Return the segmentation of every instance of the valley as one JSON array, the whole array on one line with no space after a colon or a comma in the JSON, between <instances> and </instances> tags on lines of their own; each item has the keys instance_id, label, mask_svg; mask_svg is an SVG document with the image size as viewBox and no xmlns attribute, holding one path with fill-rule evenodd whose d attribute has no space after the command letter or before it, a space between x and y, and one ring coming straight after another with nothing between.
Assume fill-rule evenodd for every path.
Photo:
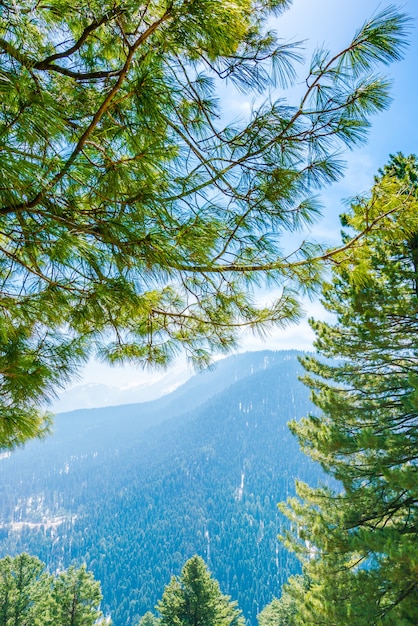
<instances>
[{"instance_id":1,"label":"valley","mask_svg":"<svg viewBox=\"0 0 418 626\"><path fill-rule=\"evenodd\" d=\"M312 409L306 388L297 380L301 372L297 351L237 354L218 363L216 369L199 374L172 393L154 402L73 412L56 416L54 435L41 442L36 441L0 460L3 479L0 516L0 556L27 551L41 558L52 571L84 562L101 583L104 598L102 608L116 626L134 625L147 610L153 610L171 576L179 573L186 560L196 553L202 556L223 590L237 600L249 624L256 626L258 612L277 595L288 576L300 570L295 557L286 551L277 538L285 523L276 504L294 493L294 478L317 483L321 472L300 451L286 424L289 420L303 416Z\"/></svg>"}]
</instances>

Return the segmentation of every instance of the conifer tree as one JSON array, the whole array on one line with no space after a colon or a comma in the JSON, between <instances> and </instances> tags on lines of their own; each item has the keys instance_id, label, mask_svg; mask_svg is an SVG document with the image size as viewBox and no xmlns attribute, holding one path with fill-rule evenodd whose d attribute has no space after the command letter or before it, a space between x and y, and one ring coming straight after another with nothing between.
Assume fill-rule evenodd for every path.
<instances>
[{"instance_id":1,"label":"conifer tree","mask_svg":"<svg viewBox=\"0 0 418 626\"><path fill-rule=\"evenodd\" d=\"M196 555L187 561L179 578L173 577L164 592L162 599L157 605L157 609L161 615L159 626L244 626L244 622L236 603L221 592L217 581L211 578L210 574L202 558Z\"/></svg>"},{"instance_id":2,"label":"conifer tree","mask_svg":"<svg viewBox=\"0 0 418 626\"><path fill-rule=\"evenodd\" d=\"M153 613L148 611L141 619L139 623L139 626L158 626L159 622L159 620Z\"/></svg>"},{"instance_id":3,"label":"conifer tree","mask_svg":"<svg viewBox=\"0 0 418 626\"><path fill-rule=\"evenodd\" d=\"M335 323L312 322L319 357L304 357L303 363L308 372L303 381L312 389L312 398L320 412L292 425L304 451L317 461L338 482L316 490L300 483L297 490L301 500L293 499L287 512L297 530L297 537L290 537L290 543L301 556L311 583L306 595L298 599L299 623L335 625L411 626L418 623L417 529L418 521L418 170L417 157L396 155L380 173L369 198L355 203L343 221L357 232L372 222L379 211L387 213L378 230L368 233L359 247L343 254L333 269L331 283L323 287L324 306L337 317Z\"/></svg>"},{"instance_id":4,"label":"conifer tree","mask_svg":"<svg viewBox=\"0 0 418 626\"><path fill-rule=\"evenodd\" d=\"M51 599L51 619L47 626L55 626L92 626L104 623L103 613L100 609L100 604L102 597L99 582L95 580L91 572L87 571L85 565L78 568L71 566L69 568L57 576L54 582Z\"/></svg>"},{"instance_id":5,"label":"conifer tree","mask_svg":"<svg viewBox=\"0 0 418 626\"><path fill-rule=\"evenodd\" d=\"M298 595L299 599L303 598L308 588L307 579L300 575L296 575L289 579L288 583L283 586L282 593L280 598L275 598L267 605L263 609L258 616L259 626L299 626L300 623L297 616L297 601L296 596Z\"/></svg>"},{"instance_id":6,"label":"conifer tree","mask_svg":"<svg viewBox=\"0 0 418 626\"><path fill-rule=\"evenodd\" d=\"M0 446L11 447L48 430L48 418L36 408L69 379L92 352L111 363L126 360L163 366L183 347L196 365L206 364L212 350L228 351L235 343L240 324L261 330L299 318L301 309L295 291L318 285L320 262L331 254L305 241L304 233L293 253L282 249L285 233L301 230L319 214L313 190L340 177L343 165L334 155L344 145L352 146L364 140L372 115L388 104L388 82L374 73L377 66L401 58L408 26L407 18L390 7L368 21L340 52L317 51L312 60L305 92L296 104L275 98L271 90L293 81L300 50L282 41L266 29L266 20L288 7L289 0L151 0L143 4L133 0L22 0L1 2L0 25L0 303ZM264 92L266 103L245 122L223 123L215 86L223 79L248 96ZM254 289L266 280L281 287L281 294L270 307L259 308L254 301Z\"/></svg>"},{"instance_id":7,"label":"conifer tree","mask_svg":"<svg viewBox=\"0 0 418 626\"><path fill-rule=\"evenodd\" d=\"M78 568L72 567L54 576L48 573L44 563L37 558L26 553L23 553L15 557L7 556L0 560L0 626L98 626L105 623L110 625L110 621L104 619L100 607L101 596L100 585L84 566Z\"/></svg>"},{"instance_id":8,"label":"conifer tree","mask_svg":"<svg viewBox=\"0 0 418 626\"><path fill-rule=\"evenodd\" d=\"M26 553L22 553L16 557L7 556L0 560L0 626L44 626L48 617L48 599L50 595L51 577L46 573L44 564L37 558Z\"/></svg>"}]
</instances>

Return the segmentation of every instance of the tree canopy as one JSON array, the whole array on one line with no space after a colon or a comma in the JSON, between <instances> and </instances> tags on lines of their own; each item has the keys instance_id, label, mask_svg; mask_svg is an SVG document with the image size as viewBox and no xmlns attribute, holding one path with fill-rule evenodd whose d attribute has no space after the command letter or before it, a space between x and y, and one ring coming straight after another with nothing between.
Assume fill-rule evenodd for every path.
<instances>
[{"instance_id":1,"label":"tree canopy","mask_svg":"<svg viewBox=\"0 0 418 626\"><path fill-rule=\"evenodd\" d=\"M159 626L244 626L244 622L236 603L221 592L217 581L212 578L202 558L196 555L186 562L179 578L173 577L165 590L161 600L156 607L162 617L159 621Z\"/></svg>"},{"instance_id":2,"label":"tree canopy","mask_svg":"<svg viewBox=\"0 0 418 626\"><path fill-rule=\"evenodd\" d=\"M266 29L266 20L288 8L289 1L152 0L142 5L133 0L9 1L1 2L0 29L0 306L0 388L3 446L13 446L48 429L48 418L36 409L93 353L112 363L127 359L164 366L182 347L196 364L205 364L212 350L226 351L234 345L240 324L261 330L299 318L300 308L297 293L317 286L320 264L331 253L302 239L289 251L285 237L311 223L320 211L313 191L341 176L340 148L363 142L373 114L388 105L388 81L376 75L376 66L402 58L409 20L390 7L368 21L339 53L318 50L313 56L304 94L293 104L271 90L293 82L300 46L288 44ZM220 80L247 95L264 93L265 101L246 119L224 123L217 93ZM254 289L269 282L282 290L270 307L257 307Z\"/></svg>"},{"instance_id":3,"label":"tree canopy","mask_svg":"<svg viewBox=\"0 0 418 626\"><path fill-rule=\"evenodd\" d=\"M13 557L8 556L0 560L0 625L5 626L92 626L111 622L104 619L100 607L101 595L100 586L91 573L83 566L79 568L71 567L56 576L50 575L46 570L45 564L37 558L26 553Z\"/></svg>"},{"instance_id":4,"label":"tree canopy","mask_svg":"<svg viewBox=\"0 0 418 626\"><path fill-rule=\"evenodd\" d=\"M312 390L312 399L321 412L292 425L305 452L320 462L325 471L338 481L337 486L314 489L300 483L298 489L301 500L293 499L287 511L299 534L290 541L305 562L305 569L310 581L309 591L297 601L301 623L335 625L412 625L418 622L418 590L416 536L418 517L417 445L418 436L418 162L415 156L405 157L399 154L380 172L370 197L353 205L343 221L357 232L384 207L386 215L380 229L366 235L358 248L343 255L332 271L332 282L324 287L323 300L326 308L337 316L335 324L312 322L319 357L305 357L303 363L308 372L304 380Z\"/></svg>"},{"instance_id":5,"label":"tree canopy","mask_svg":"<svg viewBox=\"0 0 418 626\"><path fill-rule=\"evenodd\" d=\"M159 622L159 620L154 614L149 611L141 618L141 619L138 626L158 626Z\"/></svg>"},{"instance_id":6,"label":"tree canopy","mask_svg":"<svg viewBox=\"0 0 418 626\"><path fill-rule=\"evenodd\" d=\"M267 605L263 609L258 616L259 626L299 626L297 610L297 599L302 599L309 587L307 579L300 575L290 577L287 583L283 586L280 598L275 598Z\"/></svg>"}]
</instances>

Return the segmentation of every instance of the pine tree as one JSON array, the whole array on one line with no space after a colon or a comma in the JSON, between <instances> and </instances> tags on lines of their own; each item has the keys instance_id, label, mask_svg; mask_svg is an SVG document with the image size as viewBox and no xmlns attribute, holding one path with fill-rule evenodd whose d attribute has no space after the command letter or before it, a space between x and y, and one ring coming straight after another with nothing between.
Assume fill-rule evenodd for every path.
<instances>
[{"instance_id":1,"label":"pine tree","mask_svg":"<svg viewBox=\"0 0 418 626\"><path fill-rule=\"evenodd\" d=\"M110 624L110 620L105 620L100 609L101 594L100 585L84 566L78 568L72 567L55 576L49 574L44 563L37 558L26 553L14 557L8 556L0 560L0 626L99 626L99 624Z\"/></svg>"},{"instance_id":2,"label":"pine tree","mask_svg":"<svg viewBox=\"0 0 418 626\"><path fill-rule=\"evenodd\" d=\"M94 578L91 572L87 571L85 565L78 568L71 566L59 575L54 581L52 592L51 620L47 625L54 626L92 626L104 623L103 613L100 609L100 604L102 597L100 589L100 585Z\"/></svg>"},{"instance_id":3,"label":"pine tree","mask_svg":"<svg viewBox=\"0 0 418 626\"><path fill-rule=\"evenodd\" d=\"M235 602L221 592L217 581L211 578L210 574L203 560L198 556L194 556L185 563L180 578L173 577L164 592L162 599L157 605L157 609L161 615L160 626L244 626L244 621Z\"/></svg>"},{"instance_id":4,"label":"pine tree","mask_svg":"<svg viewBox=\"0 0 418 626\"><path fill-rule=\"evenodd\" d=\"M8 556L0 560L0 626L43 626L48 615L48 601L51 577L46 573L44 564L37 558L23 552L15 558Z\"/></svg>"},{"instance_id":5,"label":"pine tree","mask_svg":"<svg viewBox=\"0 0 418 626\"><path fill-rule=\"evenodd\" d=\"M378 212L385 211L386 215L378 230L368 233L357 250L342 255L332 273L332 282L323 289L323 303L336 317L336 323L312 322L319 357L305 357L303 363L308 372L304 382L312 389L312 398L321 413L309 416L293 426L303 449L341 485L314 489L299 483L298 493L302 501L294 499L287 511L298 531L298 537L291 538L291 543L305 561L305 569L311 581L310 589L298 605L300 623L319 624L408 626L418 623L418 553L417 549L418 495L418 165L416 157L397 156L380 172L369 199L354 204L351 211L344 219L346 225L358 231L371 224Z\"/></svg>"},{"instance_id":6,"label":"pine tree","mask_svg":"<svg viewBox=\"0 0 418 626\"><path fill-rule=\"evenodd\" d=\"M183 347L196 365L206 364L212 350L227 351L235 344L239 325L264 330L300 318L300 306L295 291L317 286L321 261L332 254L301 239L294 252L281 250L286 233L301 230L319 215L313 190L340 177L343 165L334 155L344 145L353 146L365 139L371 115L388 105L388 82L375 75L375 66L401 58L409 20L390 8L367 22L342 52L332 54L320 49L314 56L302 99L294 104L272 97L271 88L293 82L300 49L282 42L265 28L268 18L286 9L290 1L152 0L148 2L100 0L2 1L0 19L0 231L0 388L1 446L11 447L48 430L48 417L36 409L75 373L92 352L111 363L126 360L163 366ZM215 86L222 79L248 95L262 92L271 103L254 110L247 123L223 124ZM281 286L282 293L270 307L258 308L254 301L254 290L265 281Z\"/></svg>"},{"instance_id":7,"label":"pine tree","mask_svg":"<svg viewBox=\"0 0 418 626\"><path fill-rule=\"evenodd\" d=\"M302 576L298 575L290 578L287 584L283 586L282 593L280 598L274 598L267 606L266 605L258 616L259 626L299 626L300 623L297 616L297 601L295 596L298 596L299 600L303 598L309 587L307 579Z\"/></svg>"},{"instance_id":8,"label":"pine tree","mask_svg":"<svg viewBox=\"0 0 418 626\"><path fill-rule=\"evenodd\" d=\"M159 624L159 620L153 613L149 612L147 612L141 619L139 623L139 626L158 626Z\"/></svg>"}]
</instances>

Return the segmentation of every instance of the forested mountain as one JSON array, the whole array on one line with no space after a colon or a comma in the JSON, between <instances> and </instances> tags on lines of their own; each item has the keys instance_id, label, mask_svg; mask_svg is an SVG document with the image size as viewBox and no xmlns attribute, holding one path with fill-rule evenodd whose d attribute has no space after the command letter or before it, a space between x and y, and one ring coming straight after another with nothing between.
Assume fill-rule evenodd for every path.
<instances>
[{"instance_id":1,"label":"forested mountain","mask_svg":"<svg viewBox=\"0 0 418 626\"><path fill-rule=\"evenodd\" d=\"M22 450L5 454L0 462L2 477L0 556L26 550L44 560L52 570L85 561L103 587L105 613L110 613L115 626L134 624L139 616L154 608L172 574L178 574L186 560L196 552L205 559L224 592L234 597L251 625L256 623L256 614L274 597L289 574L299 570L295 559L276 540L284 521L275 504L293 492L294 477L316 483L320 472L299 450L285 423L312 410L307 391L297 379L301 371L296 352L263 352L235 356L218 363L216 369L199 375L169 395L154 402L61 414L55 420L55 434L42 442L31 442Z\"/></svg>"}]
</instances>

